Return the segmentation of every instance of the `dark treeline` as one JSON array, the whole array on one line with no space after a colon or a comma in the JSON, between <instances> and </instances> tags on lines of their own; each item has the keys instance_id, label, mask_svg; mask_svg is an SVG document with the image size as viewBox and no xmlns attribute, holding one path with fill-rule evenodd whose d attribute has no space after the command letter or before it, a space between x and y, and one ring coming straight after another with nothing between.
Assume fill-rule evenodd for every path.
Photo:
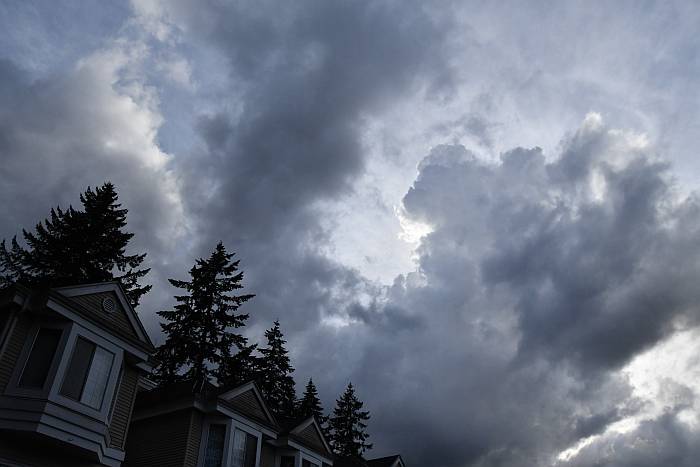
<instances>
[{"instance_id":1,"label":"dark treeline","mask_svg":"<svg viewBox=\"0 0 700 467\"><path fill-rule=\"evenodd\" d=\"M362 411L363 403L357 397L351 382L336 401L336 406L330 415L325 413L313 379L309 379L302 396L297 398L292 366L286 346L286 341L278 319L265 333L265 345L251 344L241 331L250 316L239 309L255 295L241 293L243 276L239 263L220 241L208 257L197 259L190 270L188 280L168 279L178 291L173 309L158 311L165 340L157 349L153 379L162 388L181 381L191 381L195 390L213 382L221 387L234 387L250 381L256 381L270 408L278 417L298 419L315 416L337 455L359 457L371 447L366 430L370 412ZM17 283L29 286L57 286L116 280L120 282L134 308L151 287L140 283L150 269L139 268L147 254L127 254L126 249L133 235L125 230L127 210L120 206L115 186L108 182L93 190L89 187L80 196L82 209L56 207L51 209L49 218L37 224L33 232L22 229L23 245L14 236L9 245L3 240L0 244L0 287Z\"/></svg>"}]
</instances>

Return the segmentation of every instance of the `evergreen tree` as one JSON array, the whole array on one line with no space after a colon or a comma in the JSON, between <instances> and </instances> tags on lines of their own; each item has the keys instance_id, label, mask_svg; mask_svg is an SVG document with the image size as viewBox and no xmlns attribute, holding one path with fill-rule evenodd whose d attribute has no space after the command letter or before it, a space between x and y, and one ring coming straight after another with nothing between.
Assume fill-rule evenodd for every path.
<instances>
[{"instance_id":1,"label":"evergreen tree","mask_svg":"<svg viewBox=\"0 0 700 467\"><path fill-rule=\"evenodd\" d=\"M294 415L296 397L294 380L292 376L294 369L290 363L288 352L285 347L286 342L280 328L280 322L276 320L273 327L266 331L267 347L260 349L261 356L260 363L260 373L259 380L262 391L271 410L277 415L290 416Z\"/></svg>"},{"instance_id":2,"label":"evergreen tree","mask_svg":"<svg viewBox=\"0 0 700 467\"><path fill-rule=\"evenodd\" d=\"M299 418L307 418L311 416L315 416L320 425L323 432L327 439L329 439L327 428L328 417L324 413L321 402L319 398L317 389L311 377L305 388L302 398L298 401L296 413Z\"/></svg>"},{"instance_id":3,"label":"evergreen tree","mask_svg":"<svg viewBox=\"0 0 700 467\"><path fill-rule=\"evenodd\" d=\"M367 425L365 422L369 420L370 416L368 411L362 411L363 403L356 397L353 385L349 383L345 391L340 398L336 400L336 407L330 420L331 439L333 447L337 455L344 457L351 457L360 458L365 451L372 448L372 444L366 442L369 436L366 432Z\"/></svg>"},{"instance_id":4,"label":"evergreen tree","mask_svg":"<svg viewBox=\"0 0 700 467\"><path fill-rule=\"evenodd\" d=\"M318 396L318 392L311 377L306 386L303 394L297 405L297 415L300 417L309 417L313 415L317 417L320 420L323 416L323 412L320 400Z\"/></svg>"},{"instance_id":5,"label":"evergreen tree","mask_svg":"<svg viewBox=\"0 0 700 467\"><path fill-rule=\"evenodd\" d=\"M59 208L51 209L50 218L38 223L34 232L22 231L27 248L21 246L15 235L8 250L5 240L0 243L0 283L19 282L28 285L42 284L56 286L113 280L120 280L132 305L137 306L142 295L150 290L150 285L140 286L138 282L150 269L138 269L147 254L126 255L126 248L133 235L123 230L126 225L127 210L121 208L114 185L107 182L93 190L89 187L80 197L84 210L75 210L71 205L66 211Z\"/></svg>"},{"instance_id":6,"label":"evergreen tree","mask_svg":"<svg viewBox=\"0 0 700 467\"><path fill-rule=\"evenodd\" d=\"M219 383L222 387L235 387L257 379L260 371L260 359L253 353L257 350L258 344L246 345L239 349L237 353L228 355L224 357L216 372L216 376Z\"/></svg>"},{"instance_id":7,"label":"evergreen tree","mask_svg":"<svg viewBox=\"0 0 700 467\"><path fill-rule=\"evenodd\" d=\"M154 357L156 364L153 371L152 377L158 386L162 387L166 387L183 379L180 371L187 360L186 356L182 355L182 346L176 346L172 338L167 338L165 343L157 348Z\"/></svg>"},{"instance_id":8,"label":"evergreen tree","mask_svg":"<svg viewBox=\"0 0 700 467\"><path fill-rule=\"evenodd\" d=\"M156 380L166 382L174 380L182 369L187 368L184 377L193 380L197 386L210 381L210 375L214 372L224 359L230 356L233 348L246 349L248 339L232 330L243 326L249 315L236 313L240 306L255 295L234 295L234 291L242 288L243 273L238 269L239 261L230 261L234 254L227 253L223 244L219 243L208 259L199 258L191 269L189 281L168 279L173 286L184 290L184 294L175 296L177 303L173 309L157 312L166 322L160 324L167 339L157 352L162 359L157 368Z\"/></svg>"}]
</instances>

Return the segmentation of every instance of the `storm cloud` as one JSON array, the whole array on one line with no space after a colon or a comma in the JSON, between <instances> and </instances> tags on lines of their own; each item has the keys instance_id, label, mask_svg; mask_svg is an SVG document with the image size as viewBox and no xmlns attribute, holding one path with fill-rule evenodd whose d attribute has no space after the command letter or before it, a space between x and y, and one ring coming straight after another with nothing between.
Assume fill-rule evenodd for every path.
<instances>
[{"instance_id":1,"label":"storm cloud","mask_svg":"<svg viewBox=\"0 0 700 467\"><path fill-rule=\"evenodd\" d=\"M700 367L696 358L700 294L700 209L696 147L700 118L695 102L700 68L696 32L700 9L688 2L642 8L635 2L621 2L615 7L475 2L248 2L135 0L116 6L10 2L0 7L0 27L9 32L0 41L0 232L5 239L43 218L51 206L76 203L79 192L108 180L115 183L128 213L136 251L147 251L154 289L138 310L155 342L161 342L156 311L173 305L167 277L183 278L196 257L206 255L220 239L241 259L245 290L258 295L247 304L249 337L259 339L275 318L282 321L300 384L313 375L327 410L350 379L372 415L369 428L375 457L400 452L408 464L433 467L692 465L698 454Z\"/></svg>"}]
</instances>

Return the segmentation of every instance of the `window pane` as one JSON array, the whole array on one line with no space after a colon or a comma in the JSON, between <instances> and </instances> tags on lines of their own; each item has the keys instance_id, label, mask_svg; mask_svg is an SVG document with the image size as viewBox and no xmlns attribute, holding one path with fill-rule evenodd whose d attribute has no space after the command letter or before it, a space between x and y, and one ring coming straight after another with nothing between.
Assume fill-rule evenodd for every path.
<instances>
[{"instance_id":1,"label":"window pane","mask_svg":"<svg viewBox=\"0 0 700 467\"><path fill-rule=\"evenodd\" d=\"M85 404L95 409L100 410L107 384L113 360L113 354L110 352L100 347L96 347L93 355L91 367L87 376L80 401Z\"/></svg>"},{"instance_id":2,"label":"window pane","mask_svg":"<svg viewBox=\"0 0 700 467\"><path fill-rule=\"evenodd\" d=\"M225 425L221 424L212 424L209 428L207 439L206 451L205 452L204 467L220 467L223 459L224 441L226 429Z\"/></svg>"},{"instance_id":3,"label":"window pane","mask_svg":"<svg viewBox=\"0 0 700 467\"><path fill-rule=\"evenodd\" d=\"M19 382L19 386L25 388L32 388L39 389L43 388L61 336L61 330L46 328L41 328L36 336L29 356Z\"/></svg>"},{"instance_id":4,"label":"window pane","mask_svg":"<svg viewBox=\"0 0 700 467\"><path fill-rule=\"evenodd\" d=\"M258 438L250 434L246 433L246 437L245 458L244 467L256 467L257 446Z\"/></svg>"},{"instance_id":5,"label":"window pane","mask_svg":"<svg viewBox=\"0 0 700 467\"><path fill-rule=\"evenodd\" d=\"M245 467L246 439L246 433L238 429L235 429L234 434L233 446L232 455L232 467Z\"/></svg>"},{"instance_id":6,"label":"window pane","mask_svg":"<svg viewBox=\"0 0 700 467\"><path fill-rule=\"evenodd\" d=\"M90 367L92 359L96 346L84 339L78 338L75 345L68 369L64 378L60 393L65 396L75 400L80 400Z\"/></svg>"}]
</instances>

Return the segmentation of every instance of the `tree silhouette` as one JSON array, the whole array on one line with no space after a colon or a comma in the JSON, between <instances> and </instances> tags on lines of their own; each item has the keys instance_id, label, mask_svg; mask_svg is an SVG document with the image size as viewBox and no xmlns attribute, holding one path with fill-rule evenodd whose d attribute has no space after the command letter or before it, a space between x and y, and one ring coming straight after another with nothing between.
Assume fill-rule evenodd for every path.
<instances>
[{"instance_id":1,"label":"tree silhouette","mask_svg":"<svg viewBox=\"0 0 700 467\"><path fill-rule=\"evenodd\" d=\"M260 358L254 354L258 346L256 343L251 345L246 345L240 348L237 353L224 356L215 373L218 381L222 387L235 387L257 379L260 371Z\"/></svg>"},{"instance_id":2,"label":"tree silhouette","mask_svg":"<svg viewBox=\"0 0 700 467\"><path fill-rule=\"evenodd\" d=\"M324 435L328 438L327 424L328 418L324 413L317 389L311 377L306 386L301 399L297 403L296 415L299 417L307 418L311 416L315 416L320 425Z\"/></svg>"},{"instance_id":3,"label":"tree silhouette","mask_svg":"<svg viewBox=\"0 0 700 467\"><path fill-rule=\"evenodd\" d=\"M360 458L365 451L372 448L372 444L366 442L369 436L365 431L367 427L365 422L369 420L370 416L368 411L362 411L363 403L356 397L353 385L349 383L345 391L340 398L336 402L336 406L330 419L331 438L333 447L336 454L342 457L351 457Z\"/></svg>"},{"instance_id":4,"label":"tree silhouette","mask_svg":"<svg viewBox=\"0 0 700 467\"><path fill-rule=\"evenodd\" d=\"M285 347L286 342L280 328L280 322L276 320L273 327L266 331L267 347L260 349L261 356L260 363L260 374L259 379L262 391L271 410L278 415L290 416L294 415L296 396L294 379L291 375L294 371L289 359L288 352Z\"/></svg>"},{"instance_id":5,"label":"tree silhouette","mask_svg":"<svg viewBox=\"0 0 700 467\"><path fill-rule=\"evenodd\" d=\"M238 269L239 261L230 261L234 254L227 253L223 244L219 243L208 259L199 258L189 272L191 280L187 281L168 279L173 286L184 290L185 294L175 296L177 303L173 309L157 312L165 321L161 326L166 336L166 341L158 350L158 355L163 359L156 368L156 379L162 382L177 380L177 373L187 367L184 377L193 380L195 384L203 384L210 381L210 376L222 361L231 355L233 349L247 349L247 338L232 330L243 326L249 315L236 313L240 306L255 295L234 295L234 291L242 288L243 273Z\"/></svg>"},{"instance_id":6,"label":"tree silhouette","mask_svg":"<svg viewBox=\"0 0 700 467\"><path fill-rule=\"evenodd\" d=\"M136 306L143 295L151 289L150 285L141 286L138 282L150 269L138 269L147 254L126 255L126 247L134 234L125 231L127 211L117 202L118 196L113 184L107 182L93 191L90 187L79 196L84 210L77 210L70 206L66 211L58 207L51 209L50 218L38 223L33 233L23 229L22 234L27 247L20 246L15 235L8 250L5 240L0 243L0 281L5 284L15 282L31 285L43 284L52 286L73 285L83 283L117 280L121 282L132 305Z\"/></svg>"}]
</instances>

